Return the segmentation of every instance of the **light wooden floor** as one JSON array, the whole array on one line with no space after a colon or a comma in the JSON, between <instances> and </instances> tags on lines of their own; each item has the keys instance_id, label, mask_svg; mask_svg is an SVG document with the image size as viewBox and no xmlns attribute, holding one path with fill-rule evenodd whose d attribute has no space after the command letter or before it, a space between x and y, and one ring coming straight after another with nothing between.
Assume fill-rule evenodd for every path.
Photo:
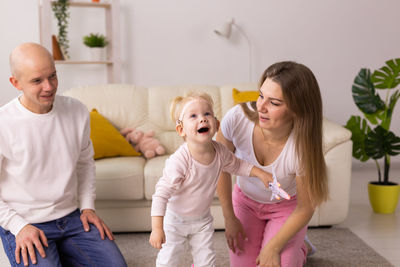
<instances>
[{"instance_id":1,"label":"light wooden floor","mask_svg":"<svg viewBox=\"0 0 400 267\"><path fill-rule=\"evenodd\" d=\"M350 203L350 209L347 219L336 227L347 227L354 233L396 267L400 267L400 205L398 205L396 212L390 215L374 213L369 203L367 187L369 181L373 180L377 177L377 173L375 165L362 164L364 165L353 164L352 179ZM400 164L396 163L391 164L393 165L390 171L390 180L394 182L400 183Z\"/></svg>"}]
</instances>

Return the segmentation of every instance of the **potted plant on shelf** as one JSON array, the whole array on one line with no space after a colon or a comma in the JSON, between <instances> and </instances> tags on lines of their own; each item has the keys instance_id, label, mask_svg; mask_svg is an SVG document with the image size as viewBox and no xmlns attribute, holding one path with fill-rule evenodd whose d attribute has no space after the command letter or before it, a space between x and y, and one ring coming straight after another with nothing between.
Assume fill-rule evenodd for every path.
<instances>
[{"instance_id":1,"label":"potted plant on shelf","mask_svg":"<svg viewBox=\"0 0 400 267\"><path fill-rule=\"evenodd\" d=\"M69 59L69 55L68 51L69 47L69 42L67 34L68 19L70 14L69 13L69 9L68 0L57 0L53 2L52 7L53 12L56 19L57 19L58 31L57 41L61 51L64 59Z\"/></svg>"},{"instance_id":2,"label":"potted plant on shelf","mask_svg":"<svg viewBox=\"0 0 400 267\"><path fill-rule=\"evenodd\" d=\"M395 88L400 84L400 57L386 61L386 65L374 71L371 76L371 71L365 68L361 69L355 78L352 88L352 93L353 99L356 105L363 114L364 118L357 116L351 116L345 127L352 132L353 150L353 157L363 162L372 159L375 161L378 173L378 181L371 181L368 185L369 198L373 210L378 213L393 213L396 208L399 196L399 184L390 181L389 177L390 163L390 157L400 154L400 138L390 130L391 121L395 106L400 96L400 90ZM376 89L381 90L386 90L385 100L382 100ZM383 167L383 178L382 176L381 167ZM378 163L379 158L384 160Z\"/></svg>"},{"instance_id":3,"label":"potted plant on shelf","mask_svg":"<svg viewBox=\"0 0 400 267\"><path fill-rule=\"evenodd\" d=\"M101 61L105 59L105 47L107 46L108 42L105 36L101 34L91 33L90 34L83 37L83 43L90 48L90 49L92 56L92 60L97 61Z\"/></svg>"}]
</instances>

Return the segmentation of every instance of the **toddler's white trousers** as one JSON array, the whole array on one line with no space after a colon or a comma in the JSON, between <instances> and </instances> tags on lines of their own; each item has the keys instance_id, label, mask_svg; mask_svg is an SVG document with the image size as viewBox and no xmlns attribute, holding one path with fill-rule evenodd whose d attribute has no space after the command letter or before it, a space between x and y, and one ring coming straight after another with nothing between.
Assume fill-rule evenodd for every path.
<instances>
[{"instance_id":1,"label":"toddler's white trousers","mask_svg":"<svg viewBox=\"0 0 400 267\"><path fill-rule=\"evenodd\" d=\"M209 210L205 215L194 217L184 217L177 214L167 208L167 209L164 219L164 229L166 237L166 243L164 243L157 257L156 264L157 267L177 267L179 264L185 251L185 243L188 242L195 267L215 267L215 253L213 243L213 235L214 231L213 224L213 219Z\"/></svg>"}]
</instances>

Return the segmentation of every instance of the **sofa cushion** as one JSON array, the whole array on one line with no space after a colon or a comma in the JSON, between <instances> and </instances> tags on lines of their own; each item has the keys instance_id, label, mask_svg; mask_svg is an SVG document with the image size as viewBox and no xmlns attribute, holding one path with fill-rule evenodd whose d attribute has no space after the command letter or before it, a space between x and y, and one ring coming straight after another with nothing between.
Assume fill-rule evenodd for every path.
<instances>
[{"instance_id":1,"label":"sofa cushion","mask_svg":"<svg viewBox=\"0 0 400 267\"><path fill-rule=\"evenodd\" d=\"M91 130L90 137L92 141L95 154L94 155L94 159L109 157L122 156L137 156L142 155L135 150L132 146L119 132L110 122L94 109L90 113L90 124Z\"/></svg>"},{"instance_id":2,"label":"sofa cushion","mask_svg":"<svg viewBox=\"0 0 400 267\"><path fill-rule=\"evenodd\" d=\"M223 117L229 109L233 107L235 104L232 96L232 92L233 88L235 88L240 91L257 91L258 89L257 84L255 83L240 83L236 84L226 85L220 87L221 103L221 116Z\"/></svg>"},{"instance_id":3,"label":"sofa cushion","mask_svg":"<svg viewBox=\"0 0 400 267\"><path fill-rule=\"evenodd\" d=\"M146 178L144 182L145 193L145 199L150 200L152 199L152 195L154 194L155 190L155 186L158 181L162 175L165 162L170 155L163 155L165 156L160 156L147 160L147 162L144 168L144 174Z\"/></svg>"},{"instance_id":4,"label":"sofa cushion","mask_svg":"<svg viewBox=\"0 0 400 267\"><path fill-rule=\"evenodd\" d=\"M178 147L184 142L184 139L180 136L179 136L175 130L171 131L167 131L161 132L157 135L157 139L163 144L166 150L167 154L171 154L175 152Z\"/></svg>"},{"instance_id":5,"label":"sofa cushion","mask_svg":"<svg viewBox=\"0 0 400 267\"><path fill-rule=\"evenodd\" d=\"M67 91L63 92L63 95L74 97L84 103L89 110L96 109L106 118L119 130L128 127L138 127L148 124L148 92L146 88L122 84L105 84L103 85L91 85L73 88Z\"/></svg>"},{"instance_id":6,"label":"sofa cushion","mask_svg":"<svg viewBox=\"0 0 400 267\"><path fill-rule=\"evenodd\" d=\"M334 147L349 140L351 137L351 131L350 131L342 126L334 122L333 122L326 118L324 118L323 123L323 146L324 152L325 154Z\"/></svg>"},{"instance_id":7,"label":"sofa cushion","mask_svg":"<svg viewBox=\"0 0 400 267\"><path fill-rule=\"evenodd\" d=\"M140 200L144 198L144 171L145 159L142 157L116 157L112 158L108 158L100 159L95 161L96 167L96 199L101 200Z\"/></svg>"},{"instance_id":8,"label":"sofa cushion","mask_svg":"<svg viewBox=\"0 0 400 267\"><path fill-rule=\"evenodd\" d=\"M258 99L259 93L258 91L239 91L238 89L234 88L232 90L232 95L234 102L235 105L241 103L246 102L255 101Z\"/></svg>"}]
</instances>

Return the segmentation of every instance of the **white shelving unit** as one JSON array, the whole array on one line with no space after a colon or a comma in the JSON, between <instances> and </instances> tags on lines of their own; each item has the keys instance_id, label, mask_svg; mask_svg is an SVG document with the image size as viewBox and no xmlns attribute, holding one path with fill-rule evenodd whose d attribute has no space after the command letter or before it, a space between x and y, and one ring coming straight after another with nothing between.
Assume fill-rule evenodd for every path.
<instances>
[{"instance_id":1,"label":"white shelving unit","mask_svg":"<svg viewBox=\"0 0 400 267\"><path fill-rule=\"evenodd\" d=\"M120 36L119 13L120 8L118 0L110 0L107 2L102 3L91 2L87 0L86 1L69 1L70 12L73 12L73 8L101 8L105 10L105 24L106 36L110 43L106 47L106 52L108 56L107 60L103 61L73 60L56 60L55 64L102 64L106 66L107 70L107 79L108 83L119 83L121 79L120 75L121 71L120 48ZM52 42L51 38L52 34L56 34L56 29L52 29L52 22L54 19L52 8L53 0L39 0L39 5L40 43L50 51L52 51Z\"/></svg>"}]
</instances>

